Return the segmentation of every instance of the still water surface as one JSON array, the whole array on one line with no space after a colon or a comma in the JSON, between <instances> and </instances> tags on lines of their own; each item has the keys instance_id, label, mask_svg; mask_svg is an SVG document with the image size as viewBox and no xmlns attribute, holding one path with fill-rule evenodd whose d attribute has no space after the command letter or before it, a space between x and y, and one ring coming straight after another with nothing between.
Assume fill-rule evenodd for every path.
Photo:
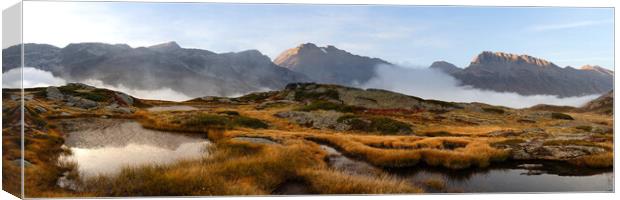
<instances>
[{"instance_id":1,"label":"still water surface","mask_svg":"<svg viewBox=\"0 0 620 200\"><path fill-rule=\"evenodd\" d=\"M85 128L67 133L65 145L72 150L72 155L60 157L60 161L72 161L78 163L78 170L82 177L92 177L100 174L107 175L118 173L122 167L126 167L137 166L147 164L169 164L182 159L189 159L200 158L207 155L206 148L211 143L206 139L190 135L151 130L143 128L139 123L130 120L112 119L92 119L98 121L91 127Z\"/></svg>"},{"instance_id":2,"label":"still water surface","mask_svg":"<svg viewBox=\"0 0 620 200\"><path fill-rule=\"evenodd\" d=\"M428 166L420 166L412 168L394 169L386 169L385 172L400 179L406 180L416 185L424 185L423 180L441 180L445 183L445 187L442 191L438 191L432 188L423 188L428 192L442 192L495 193L536 192L608 192L613 191L613 170L592 170L575 168L565 163L555 162L508 162L494 165L485 169L454 170L444 169ZM329 155L328 163L332 167L350 174L363 175L374 175L379 168L371 166L365 162L347 158L335 149L326 145L320 145Z\"/></svg>"}]
</instances>

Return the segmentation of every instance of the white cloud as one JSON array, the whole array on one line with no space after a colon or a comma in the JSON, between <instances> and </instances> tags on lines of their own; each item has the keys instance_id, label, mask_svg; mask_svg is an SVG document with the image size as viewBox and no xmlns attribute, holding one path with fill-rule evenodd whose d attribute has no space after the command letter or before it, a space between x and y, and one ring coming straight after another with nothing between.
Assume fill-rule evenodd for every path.
<instances>
[{"instance_id":1,"label":"white cloud","mask_svg":"<svg viewBox=\"0 0 620 200\"><path fill-rule=\"evenodd\" d=\"M96 87L108 89L123 92L132 96L144 99L151 99L175 101L184 101L192 98L180 92L175 91L169 88L161 88L153 90L147 90L135 89L120 85L117 86L106 84L99 80L88 79L80 82ZM50 72L30 67L25 67L23 70L23 87L26 88L40 87L55 86L61 86L67 83L64 79L53 76ZM19 68L14 68L2 74L2 88L20 88L21 72Z\"/></svg>"},{"instance_id":2,"label":"white cloud","mask_svg":"<svg viewBox=\"0 0 620 200\"><path fill-rule=\"evenodd\" d=\"M548 95L539 95L525 96L510 92L497 92L458 86L458 81L452 77L439 71L429 69L379 66L377 70L378 76L372 79L361 87L368 88L379 88L398 92L427 99L432 99L457 102L480 102L495 105L500 105L515 108L524 108L539 104L561 105L574 106L580 106L600 95L591 95L578 97L560 98L556 96Z\"/></svg>"},{"instance_id":3,"label":"white cloud","mask_svg":"<svg viewBox=\"0 0 620 200\"><path fill-rule=\"evenodd\" d=\"M65 80L61 78L55 77L49 72L30 67L24 67L23 70L23 88L55 86L67 84ZM2 88L21 88L21 72L20 68L14 68L2 74Z\"/></svg>"},{"instance_id":4,"label":"white cloud","mask_svg":"<svg viewBox=\"0 0 620 200\"><path fill-rule=\"evenodd\" d=\"M180 92L175 91L169 88L162 88L153 90L149 90L135 89L127 87L123 85L119 85L115 86L114 85L104 84L101 80L88 79L89 80L80 81L85 84L100 88L104 88L125 93L138 98L143 99L154 99L158 100L179 101L183 101L192 99L192 98Z\"/></svg>"},{"instance_id":5,"label":"white cloud","mask_svg":"<svg viewBox=\"0 0 620 200\"><path fill-rule=\"evenodd\" d=\"M551 24L545 24L533 26L528 28L528 30L536 32L544 31L559 30L578 28L597 25L609 23L613 22L609 20L600 20L596 21L592 20L587 20L585 21L578 21L565 23Z\"/></svg>"}]
</instances>

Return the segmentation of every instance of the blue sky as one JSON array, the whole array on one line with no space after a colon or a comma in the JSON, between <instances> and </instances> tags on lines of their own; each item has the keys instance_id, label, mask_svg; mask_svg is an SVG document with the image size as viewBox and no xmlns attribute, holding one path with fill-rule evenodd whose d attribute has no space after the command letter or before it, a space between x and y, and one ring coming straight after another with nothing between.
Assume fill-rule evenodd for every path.
<instances>
[{"instance_id":1,"label":"blue sky","mask_svg":"<svg viewBox=\"0 0 620 200\"><path fill-rule=\"evenodd\" d=\"M257 49L273 59L284 50L306 42L313 42L320 46L329 44L356 54L382 58L393 63L425 67L438 60L444 60L465 68L475 55L483 51L501 51L520 54L527 54L549 60L561 66L578 66L589 64L613 68L613 8L467 7L314 5L181 3L137 3L115 2L101 3L71 2L25 2L24 13L24 42L47 43L62 47L72 42L92 42L125 43L134 47L151 45L169 41L176 41L183 47L200 48L218 52L225 52Z\"/></svg>"}]
</instances>

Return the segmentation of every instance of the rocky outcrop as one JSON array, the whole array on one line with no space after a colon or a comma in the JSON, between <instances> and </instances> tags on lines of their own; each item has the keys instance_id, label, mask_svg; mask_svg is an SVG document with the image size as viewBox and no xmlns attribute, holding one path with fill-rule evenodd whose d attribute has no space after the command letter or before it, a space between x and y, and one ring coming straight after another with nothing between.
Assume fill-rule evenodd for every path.
<instances>
[{"instance_id":1,"label":"rocky outcrop","mask_svg":"<svg viewBox=\"0 0 620 200\"><path fill-rule=\"evenodd\" d=\"M128 106L132 106L134 103L134 99L130 96L126 94L119 92L115 92L115 95L118 100L121 103Z\"/></svg>"},{"instance_id":2,"label":"rocky outcrop","mask_svg":"<svg viewBox=\"0 0 620 200\"><path fill-rule=\"evenodd\" d=\"M539 141L533 141L520 143L511 145L508 147L511 153L511 158L517 160L543 160L566 161L574 159L583 156L597 154L605 152L605 148L594 146L572 145L545 145L544 139Z\"/></svg>"},{"instance_id":3,"label":"rocky outcrop","mask_svg":"<svg viewBox=\"0 0 620 200\"><path fill-rule=\"evenodd\" d=\"M47 99L53 100L56 101L64 101L67 106L77 107L80 108L85 109L89 109L94 108L98 106L98 103L94 101L80 97L73 96L69 95L64 95L58 88L53 86L49 86L45 91L46 91L46 95ZM72 84L74 85L69 84L68 86L73 86L82 87L83 84ZM90 87L92 86L87 86Z\"/></svg>"},{"instance_id":4,"label":"rocky outcrop","mask_svg":"<svg viewBox=\"0 0 620 200\"><path fill-rule=\"evenodd\" d=\"M593 112L602 114L613 115L613 107L614 95L614 91L612 90L601 96L589 102L585 105L580 108L581 111L588 112Z\"/></svg>"},{"instance_id":5,"label":"rocky outcrop","mask_svg":"<svg viewBox=\"0 0 620 200\"><path fill-rule=\"evenodd\" d=\"M76 107L84 109L89 109L94 108L98 106L98 103L92 100L87 99L85 98L72 96L68 96L65 100L66 100L66 105L69 106Z\"/></svg>"},{"instance_id":6,"label":"rocky outcrop","mask_svg":"<svg viewBox=\"0 0 620 200\"><path fill-rule=\"evenodd\" d=\"M51 100L54 100L59 101L64 99L64 96L57 87L51 86L49 86L46 90L46 97Z\"/></svg>"},{"instance_id":7,"label":"rocky outcrop","mask_svg":"<svg viewBox=\"0 0 620 200\"><path fill-rule=\"evenodd\" d=\"M328 83L344 85L351 85L364 83L375 76L375 70L378 65L392 65L381 59L355 55L330 45L323 47L319 47L312 43L306 43L287 50L280 54L274 61L277 65L306 75L314 81L322 83Z\"/></svg>"},{"instance_id":8,"label":"rocky outcrop","mask_svg":"<svg viewBox=\"0 0 620 200\"><path fill-rule=\"evenodd\" d=\"M377 89L362 89L342 86L310 83L294 83L286 86L281 95L289 100L302 101L322 100L345 105L365 108L370 109L391 109L420 110L443 111L463 108L457 103L447 102L432 100L427 100L420 98L390 91Z\"/></svg>"},{"instance_id":9,"label":"rocky outcrop","mask_svg":"<svg viewBox=\"0 0 620 200\"><path fill-rule=\"evenodd\" d=\"M441 70L451 75L460 81L462 85L472 86L476 88L501 92L515 92L522 95L556 95L561 97L578 96L594 94L601 94L613 89L613 71L608 70L597 66L585 66L580 69L569 67L562 68L549 61L531 56L506 53L485 51L475 57L469 66L462 70L448 63L440 62L434 63L432 68Z\"/></svg>"},{"instance_id":10,"label":"rocky outcrop","mask_svg":"<svg viewBox=\"0 0 620 200\"><path fill-rule=\"evenodd\" d=\"M290 121L304 126L313 128L318 129L331 129L341 131L349 130L351 127L344 123L338 122L338 119L345 114L333 111L317 112L312 112L290 111L286 111L284 112L280 112L275 114L276 117L288 119Z\"/></svg>"}]
</instances>

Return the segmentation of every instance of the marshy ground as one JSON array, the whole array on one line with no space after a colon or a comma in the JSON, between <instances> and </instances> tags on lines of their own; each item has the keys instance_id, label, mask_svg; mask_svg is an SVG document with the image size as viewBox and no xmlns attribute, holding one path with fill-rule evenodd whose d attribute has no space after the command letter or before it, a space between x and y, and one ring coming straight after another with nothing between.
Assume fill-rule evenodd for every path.
<instances>
[{"instance_id":1,"label":"marshy ground","mask_svg":"<svg viewBox=\"0 0 620 200\"><path fill-rule=\"evenodd\" d=\"M499 176L492 169L521 169L511 176L546 174L557 176L569 174L576 177L613 176L613 115L575 108L539 107L528 109L514 109L476 103L458 103L427 100L382 90L364 90L331 85L307 84L292 84L280 91L250 94L239 98L205 97L183 102L172 102L138 99L113 91L77 84L59 87L26 89L24 97L26 197L88 196L260 195L281 194L381 194L435 192L485 192L485 188L473 188L458 182L459 175L467 177L482 172ZM177 157L173 154L167 154L173 162L129 165L111 174L88 176L80 171L80 162L68 162L60 158L72 155L72 147L77 148L74 136L95 131L98 137L130 141L131 137L102 131L117 119L135 123L125 128L137 131L143 129L164 134L192 135L207 142L203 157ZM3 181L5 190L17 195L19 190L20 139L19 134L19 90L3 89ZM576 192L584 185L596 185L601 187L581 190L606 190L608 182L592 179L572 186ZM71 186L59 187L59 180L71 180ZM140 137L156 140L157 136L144 136L140 131ZM521 191L500 188L493 191ZM524 179L518 184L523 184L534 179ZM564 192L566 188L550 188Z\"/></svg>"}]
</instances>

